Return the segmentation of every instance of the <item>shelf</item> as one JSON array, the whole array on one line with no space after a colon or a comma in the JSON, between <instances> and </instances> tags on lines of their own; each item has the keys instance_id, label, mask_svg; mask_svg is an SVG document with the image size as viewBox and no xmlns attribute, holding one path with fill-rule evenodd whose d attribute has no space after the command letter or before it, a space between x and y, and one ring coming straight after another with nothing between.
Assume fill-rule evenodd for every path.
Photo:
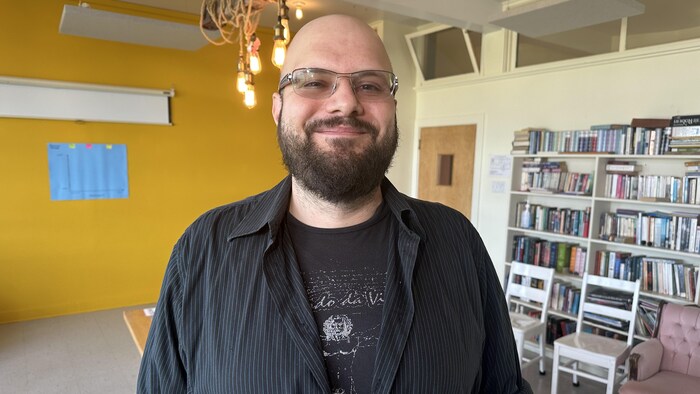
<instances>
[{"instance_id":1,"label":"shelf","mask_svg":"<svg viewBox=\"0 0 700 394\"><path fill-rule=\"evenodd\" d=\"M700 160L700 155L629 155L621 155L609 153L595 152L583 152L579 153L573 152L567 152L563 153L555 152L540 152L536 154L513 154L512 157L517 158L561 158L594 159L597 158L609 158L631 160Z\"/></svg>"},{"instance_id":2,"label":"shelf","mask_svg":"<svg viewBox=\"0 0 700 394\"><path fill-rule=\"evenodd\" d=\"M598 324L584 318L583 324L601 329L611 332L626 336L628 335L628 331L623 331L620 329L612 328L608 326L606 326L602 324Z\"/></svg>"},{"instance_id":3,"label":"shelf","mask_svg":"<svg viewBox=\"0 0 700 394\"><path fill-rule=\"evenodd\" d=\"M510 191L511 195L520 195L530 197L551 197L559 199L569 199L590 202L592 195L565 194L567 193L544 193L540 192L518 191Z\"/></svg>"},{"instance_id":4,"label":"shelf","mask_svg":"<svg viewBox=\"0 0 700 394\"><path fill-rule=\"evenodd\" d=\"M577 316L570 313L558 310L553 309L549 308L551 309L548 312L548 314L565 318L572 320L576 320Z\"/></svg>"},{"instance_id":5,"label":"shelf","mask_svg":"<svg viewBox=\"0 0 700 394\"><path fill-rule=\"evenodd\" d=\"M537 310L542 310L542 305L527 301L521 300L522 299L511 298L511 303L521 306L528 307L526 308Z\"/></svg>"},{"instance_id":6,"label":"shelf","mask_svg":"<svg viewBox=\"0 0 700 394\"><path fill-rule=\"evenodd\" d=\"M691 210L700 210L700 205L694 204L686 204L666 202L657 202L637 200L621 199L605 197L595 197L596 201L600 201L607 202L627 204L636 205L653 205L659 207L667 207L672 209Z\"/></svg>"},{"instance_id":7,"label":"shelf","mask_svg":"<svg viewBox=\"0 0 700 394\"><path fill-rule=\"evenodd\" d=\"M553 237L557 237L562 239L569 240L579 243L588 241L588 238L578 236L574 236L565 234L551 232L528 229L516 227L508 227L508 230L520 232L524 234L537 235L548 238Z\"/></svg>"},{"instance_id":8,"label":"shelf","mask_svg":"<svg viewBox=\"0 0 700 394\"><path fill-rule=\"evenodd\" d=\"M650 298L659 299L669 302L674 303L693 303L693 300L688 300L687 298L676 296L666 295L650 291L640 290L640 295L645 296Z\"/></svg>"}]
</instances>

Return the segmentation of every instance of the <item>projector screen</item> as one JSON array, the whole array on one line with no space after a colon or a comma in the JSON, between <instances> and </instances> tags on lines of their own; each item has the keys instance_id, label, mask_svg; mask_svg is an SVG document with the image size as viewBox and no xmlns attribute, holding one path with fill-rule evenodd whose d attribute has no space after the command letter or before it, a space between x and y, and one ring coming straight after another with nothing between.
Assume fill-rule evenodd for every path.
<instances>
[{"instance_id":1,"label":"projector screen","mask_svg":"<svg viewBox=\"0 0 700 394\"><path fill-rule=\"evenodd\" d=\"M170 98L174 92L156 90L73 83L5 77L0 77L0 117L68 120L165 125L171 125L170 110Z\"/></svg>"}]
</instances>

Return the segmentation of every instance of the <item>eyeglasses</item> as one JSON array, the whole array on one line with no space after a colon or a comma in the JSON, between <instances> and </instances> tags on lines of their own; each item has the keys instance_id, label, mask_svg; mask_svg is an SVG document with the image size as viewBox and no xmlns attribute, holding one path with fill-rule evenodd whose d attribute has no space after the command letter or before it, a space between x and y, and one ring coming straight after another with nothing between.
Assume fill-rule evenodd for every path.
<instances>
[{"instance_id":1,"label":"eyeglasses","mask_svg":"<svg viewBox=\"0 0 700 394\"><path fill-rule=\"evenodd\" d=\"M398 88L398 79L392 72L380 70L367 70L350 73L338 73L328 70L317 68L301 68L284 75L280 81L278 92L291 84L294 92L303 97L313 99L322 99L330 97L337 89L339 78L343 77L348 78L358 100L367 101L377 101L387 99L394 96Z\"/></svg>"}]
</instances>

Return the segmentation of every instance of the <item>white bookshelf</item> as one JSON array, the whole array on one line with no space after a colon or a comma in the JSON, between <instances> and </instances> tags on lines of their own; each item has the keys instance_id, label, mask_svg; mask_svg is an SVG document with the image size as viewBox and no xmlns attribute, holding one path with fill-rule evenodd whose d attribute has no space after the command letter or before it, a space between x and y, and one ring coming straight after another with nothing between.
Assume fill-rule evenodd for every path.
<instances>
[{"instance_id":1,"label":"white bookshelf","mask_svg":"<svg viewBox=\"0 0 700 394\"><path fill-rule=\"evenodd\" d=\"M509 271L515 236L528 236L550 241L571 243L586 248L587 254L584 264L585 271L593 275L597 251L629 252L633 255L671 259L687 265L700 267L700 253L696 253L606 240L600 238L600 215L605 212L614 212L618 209L627 209L646 212L661 211L670 213L681 212L700 215L700 205L674 203L662 201L646 201L611 198L605 195L606 164L611 160L633 162L638 165L640 175L669 175L683 177L685 173L685 162L700 160L700 155L619 155L602 153L560 154L552 152L545 152L533 155L513 155L513 170L509 194L509 211L507 228L506 261L506 271ZM577 195L521 191L521 179L523 163L537 157L551 161L565 161L568 172L588 173L593 175L593 186L591 195ZM524 202L552 207L582 210L590 207L590 224L587 236L576 236L526 228L520 228L516 219L517 204ZM698 303L698 294L692 299L649 291L642 291L640 295L673 303ZM555 280L567 282L580 288L582 277L566 272L556 272ZM549 315L575 320L576 316L565 312L550 309ZM646 340L644 336L634 335L638 340ZM601 327L609 331L616 331L608 327Z\"/></svg>"}]
</instances>

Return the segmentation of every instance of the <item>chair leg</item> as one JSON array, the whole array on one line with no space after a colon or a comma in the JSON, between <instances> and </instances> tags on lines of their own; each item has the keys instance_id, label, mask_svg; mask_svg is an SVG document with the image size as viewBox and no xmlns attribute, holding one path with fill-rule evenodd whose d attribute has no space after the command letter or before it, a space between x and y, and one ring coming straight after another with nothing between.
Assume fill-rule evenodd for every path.
<instances>
[{"instance_id":1,"label":"chair leg","mask_svg":"<svg viewBox=\"0 0 700 394\"><path fill-rule=\"evenodd\" d=\"M519 363L522 367L523 361L524 341L524 336L520 335L515 336L516 344L519 359Z\"/></svg>"},{"instance_id":2,"label":"chair leg","mask_svg":"<svg viewBox=\"0 0 700 394\"><path fill-rule=\"evenodd\" d=\"M539 364L539 371L540 375L544 375L546 374L545 365L545 334L544 329L540 334L538 339L539 345L539 353L540 357Z\"/></svg>"},{"instance_id":3,"label":"chair leg","mask_svg":"<svg viewBox=\"0 0 700 394\"><path fill-rule=\"evenodd\" d=\"M552 377L551 390L551 394L557 394L558 377L559 369L558 370L559 364L559 349L555 343L552 364Z\"/></svg>"},{"instance_id":4,"label":"chair leg","mask_svg":"<svg viewBox=\"0 0 700 394\"><path fill-rule=\"evenodd\" d=\"M612 365L609 369L608 367L608 380L607 385L606 394L613 394L613 392L615 384L616 370L616 366Z\"/></svg>"},{"instance_id":5,"label":"chair leg","mask_svg":"<svg viewBox=\"0 0 700 394\"><path fill-rule=\"evenodd\" d=\"M574 372L572 372L573 381L573 385L577 387L579 386L578 376L576 372L578 368L578 361L576 361L572 364L572 368Z\"/></svg>"}]
</instances>

